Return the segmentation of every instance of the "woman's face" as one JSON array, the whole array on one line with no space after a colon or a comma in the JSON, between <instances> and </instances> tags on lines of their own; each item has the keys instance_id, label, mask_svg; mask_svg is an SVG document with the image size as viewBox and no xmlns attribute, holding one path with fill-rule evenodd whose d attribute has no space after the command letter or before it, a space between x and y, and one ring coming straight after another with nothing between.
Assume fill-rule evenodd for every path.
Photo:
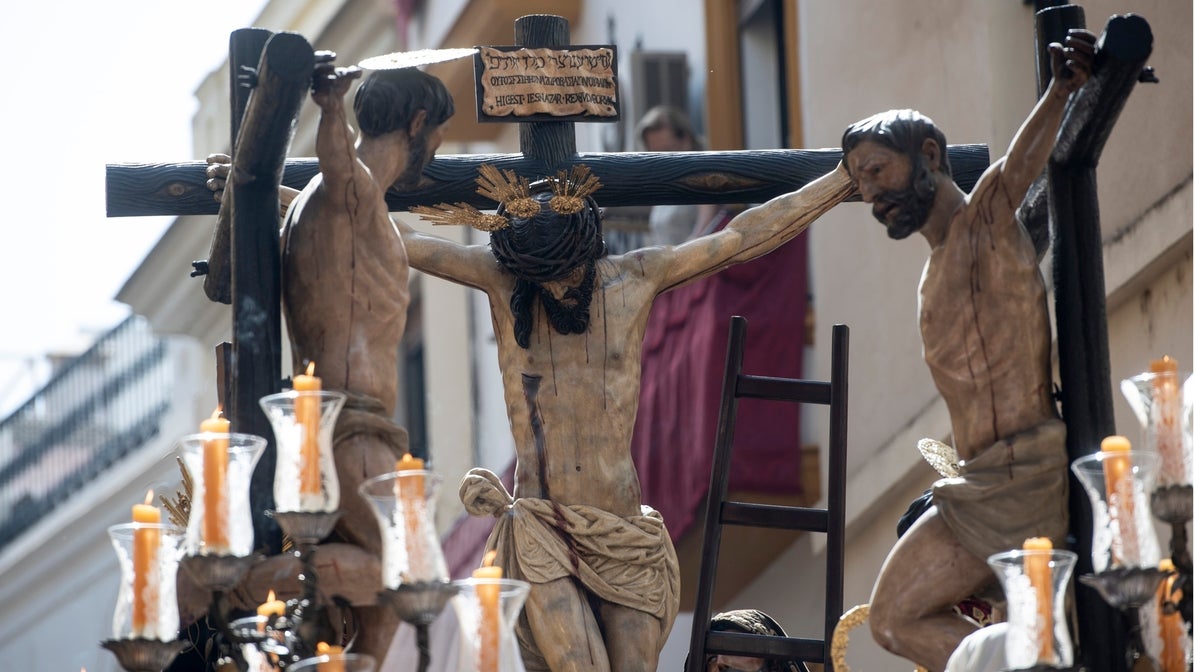
<instances>
[{"instance_id":1,"label":"woman's face","mask_svg":"<svg viewBox=\"0 0 1195 672\"><path fill-rule=\"evenodd\" d=\"M766 660L759 658L741 656L721 655L709 656L707 664L707 672L764 672L766 668Z\"/></svg>"}]
</instances>

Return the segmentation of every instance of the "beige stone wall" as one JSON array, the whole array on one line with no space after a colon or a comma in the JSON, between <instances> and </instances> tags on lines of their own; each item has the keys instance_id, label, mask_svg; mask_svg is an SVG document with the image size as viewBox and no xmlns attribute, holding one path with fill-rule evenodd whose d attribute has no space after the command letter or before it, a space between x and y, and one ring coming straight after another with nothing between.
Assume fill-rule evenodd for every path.
<instances>
[{"instance_id":1,"label":"beige stone wall","mask_svg":"<svg viewBox=\"0 0 1195 672\"><path fill-rule=\"evenodd\" d=\"M987 143L998 158L1035 101L1032 7L1016 2L937 3L929 0L895 3L845 0L833 3L802 2L800 20L805 136L810 146L838 146L844 125L875 111L910 106L929 115L943 128L950 143ZM849 204L829 213L810 228L812 275L820 336L838 321L851 325L850 465L846 604L865 602L880 565L895 539L895 519L935 476L916 456L916 436L946 437L950 427L922 359L916 323L916 287L929 248L918 236L904 241L889 241L865 205ZM1109 334L1113 383L1144 368L1150 358L1172 353L1187 370L1192 356L1191 205L1191 5L1159 1L1132 4L1131 9L1148 19L1156 36L1152 64L1163 84L1136 87L1103 152L1098 174L1109 305ZM814 541L796 544L729 606L763 607L797 634L813 636L819 632L822 546ZM879 650L864 628L854 633L849 661L853 669L901 669L904 663ZM1113 2L1084 3L1088 26L1099 34L1108 16L1130 8ZM1117 391L1117 430L1135 439L1140 431ZM828 376L828 338L811 352L812 377ZM825 437L824 418L812 430Z\"/></svg>"}]
</instances>

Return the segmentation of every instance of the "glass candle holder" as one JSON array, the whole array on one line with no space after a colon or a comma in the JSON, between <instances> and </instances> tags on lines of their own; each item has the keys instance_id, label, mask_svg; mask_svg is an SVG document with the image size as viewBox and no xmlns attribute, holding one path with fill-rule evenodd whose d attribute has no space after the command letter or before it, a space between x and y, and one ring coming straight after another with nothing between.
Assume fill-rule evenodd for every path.
<instances>
[{"instance_id":1,"label":"glass candle holder","mask_svg":"<svg viewBox=\"0 0 1195 672\"><path fill-rule=\"evenodd\" d=\"M254 469L266 445L266 439L254 435L231 433L200 433L184 437L176 444L192 481L191 502L184 547L187 555L227 555L243 557L252 553L254 543L249 491L250 482Z\"/></svg>"},{"instance_id":2,"label":"glass candle holder","mask_svg":"<svg viewBox=\"0 0 1195 672\"><path fill-rule=\"evenodd\" d=\"M264 615L255 615L235 619L228 626L233 642L239 646L243 656L250 665L251 672L259 672L259 667L271 672L277 659L290 654L286 632L272 627L272 618Z\"/></svg>"},{"instance_id":3,"label":"glass candle holder","mask_svg":"<svg viewBox=\"0 0 1195 672\"><path fill-rule=\"evenodd\" d=\"M175 641L179 628L179 616L176 594L176 580L179 563L182 556L183 529L171 525L155 523L126 523L109 527L108 532L117 555L121 572L121 581L113 617L113 636L114 640L145 639L163 641Z\"/></svg>"},{"instance_id":4,"label":"glass candle holder","mask_svg":"<svg viewBox=\"0 0 1195 672\"><path fill-rule=\"evenodd\" d=\"M1009 669L1026 669L1041 665L1060 667L1071 667L1074 661L1074 651L1066 620L1065 597L1077 558L1075 553L1065 550L1014 550L990 556L987 561L1000 582L1007 600L1008 626L1005 649Z\"/></svg>"},{"instance_id":5,"label":"glass candle holder","mask_svg":"<svg viewBox=\"0 0 1195 672\"><path fill-rule=\"evenodd\" d=\"M276 444L276 466L274 482L275 510L279 512L334 512L340 508L340 487L333 456L333 432L337 418L346 398L343 393L332 391L288 391L263 397L260 403L273 428Z\"/></svg>"},{"instance_id":6,"label":"glass candle holder","mask_svg":"<svg viewBox=\"0 0 1195 672\"><path fill-rule=\"evenodd\" d=\"M485 579L471 578L452 582L459 592L452 600L459 625L459 641L460 645L459 672L513 672L523 670L514 629L530 589L528 582L511 579Z\"/></svg>"},{"instance_id":7,"label":"glass candle holder","mask_svg":"<svg viewBox=\"0 0 1195 672\"><path fill-rule=\"evenodd\" d=\"M1158 466L1158 455L1152 452L1132 450L1118 453L1098 452L1076 459L1071 466L1091 501L1093 522L1092 557L1093 569L1097 573L1120 568L1156 567L1160 559L1160 549L1153 523L1150 505L1150 494L1153 490ZM1111 478L1107 474L1120 474Z\"/></svg>"},{"instance_id":8,"label":"glass candle holder","mask_svg":"<svg viewBox=\"0 0 1195 672\"><path fill-rule=\"evenodd\" d=\"M382 581L386 588L397 589L400 585L440 581L446 583L449 577L446 563L435 526L435 497L443 477L425 469L408 469L383 474L364 481L359 487L359 493L371 504L379 525L383 544L382 553Z\"/></svg>"},{"instance_id":9,"label":"glass candle holder","mask_svg":"<svg viewBox=\"0 0 1195 672\"><path fill-rule=\"evenodd\" d=\"M1159 487L1192 483L1192 410L1194 401L1191 389L1195 383L1189 373L1181 377L1175 366L1165 366L1160 360L1148 371L1121 381L1121 390L1142 428L1145 450L1156 452L1160 459L1157 481Z\"/></svg>"},{"instance_id":10,"label":"glass candle holder","mask_svg":"<svg viewBox=\"0 0 1195 672\"><path fill-rule=\"evenodd\" d=\"M374 672L376 668L376 662L374 658L366 654L346 653L335 653L331 654L325 654L301 660L288 666L287 670L294 672Z\"/></svg>"}]
</instances>

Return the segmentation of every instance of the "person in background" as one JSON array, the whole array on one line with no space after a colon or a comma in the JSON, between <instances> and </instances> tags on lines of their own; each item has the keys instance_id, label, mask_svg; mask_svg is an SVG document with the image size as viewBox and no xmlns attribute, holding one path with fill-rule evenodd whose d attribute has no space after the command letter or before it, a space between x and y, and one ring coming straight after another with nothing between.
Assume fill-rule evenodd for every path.
<instances>
[{"instance_id":1,"label":"person in background","mask_svg":"<svg viewBox=\"0 0 1195 672\"><path fill-rule=\"evenodd\" d=\"M755 609L744 609L719 613L712 617L710 630L716 632L731 632L775 636L787 636L782 627L770 615ZM720 654L707 656L706 672L807 672L807 667L800 662L775 660L746 656L737 656Z\"/></svg>"},{"instance_id":2,"label":"person in background","mask_svg":"<svg viewBox=\"0 0 1195 672\"><path fill-rule=\"evenodd\" d=\"M636 136L642 148L650 152L701 151L706 148L685 113L673 106L661 105L651 108L636 125ZM718 206L709 204L697 205L653 205L649 218L649 245L676 245L699 235L703 235L719 210Z\"/></svg>"}]
</instances>

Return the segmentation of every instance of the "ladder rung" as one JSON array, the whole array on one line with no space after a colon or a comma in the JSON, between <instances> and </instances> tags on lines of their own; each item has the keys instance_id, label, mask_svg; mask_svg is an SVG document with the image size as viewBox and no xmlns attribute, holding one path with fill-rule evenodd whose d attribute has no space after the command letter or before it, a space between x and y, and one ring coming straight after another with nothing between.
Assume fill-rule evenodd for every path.
<instances>
[{"instance_id":1,"label":"ladder rung","mask_svg":"<svg viewBox=\"0 0 1195 672\"><path fill-rule=\"evenodd\" d=\"M810 662L824 662L824 643L820 640L717 631L706 633L706 655L718 654L738 655Z\"/></svg>"},{"instance_id":2,"label":"ladder rung","mask_svg":"<svg viewBox=\"0 0 1195 672\"><path fill-rule=\"evenodd\" d=\"M755 527L788 529L818 532L826 532L828 528L828 513L826 509L782 506L729 501L723 501L721 508L720 523L726 524Z\"/></svg>"},{"instance_id":3,"label":"ladder rung","mask_svg":"<svg viewBox=\"0 0 1195 672\"><path fill-rule=\"evenodd\" d=\"M741 374L737 377L735 395L739 397L756 398L829 405L831 401L831 385L827 382L779 378Z\"/></svg>"}]
</instances>

